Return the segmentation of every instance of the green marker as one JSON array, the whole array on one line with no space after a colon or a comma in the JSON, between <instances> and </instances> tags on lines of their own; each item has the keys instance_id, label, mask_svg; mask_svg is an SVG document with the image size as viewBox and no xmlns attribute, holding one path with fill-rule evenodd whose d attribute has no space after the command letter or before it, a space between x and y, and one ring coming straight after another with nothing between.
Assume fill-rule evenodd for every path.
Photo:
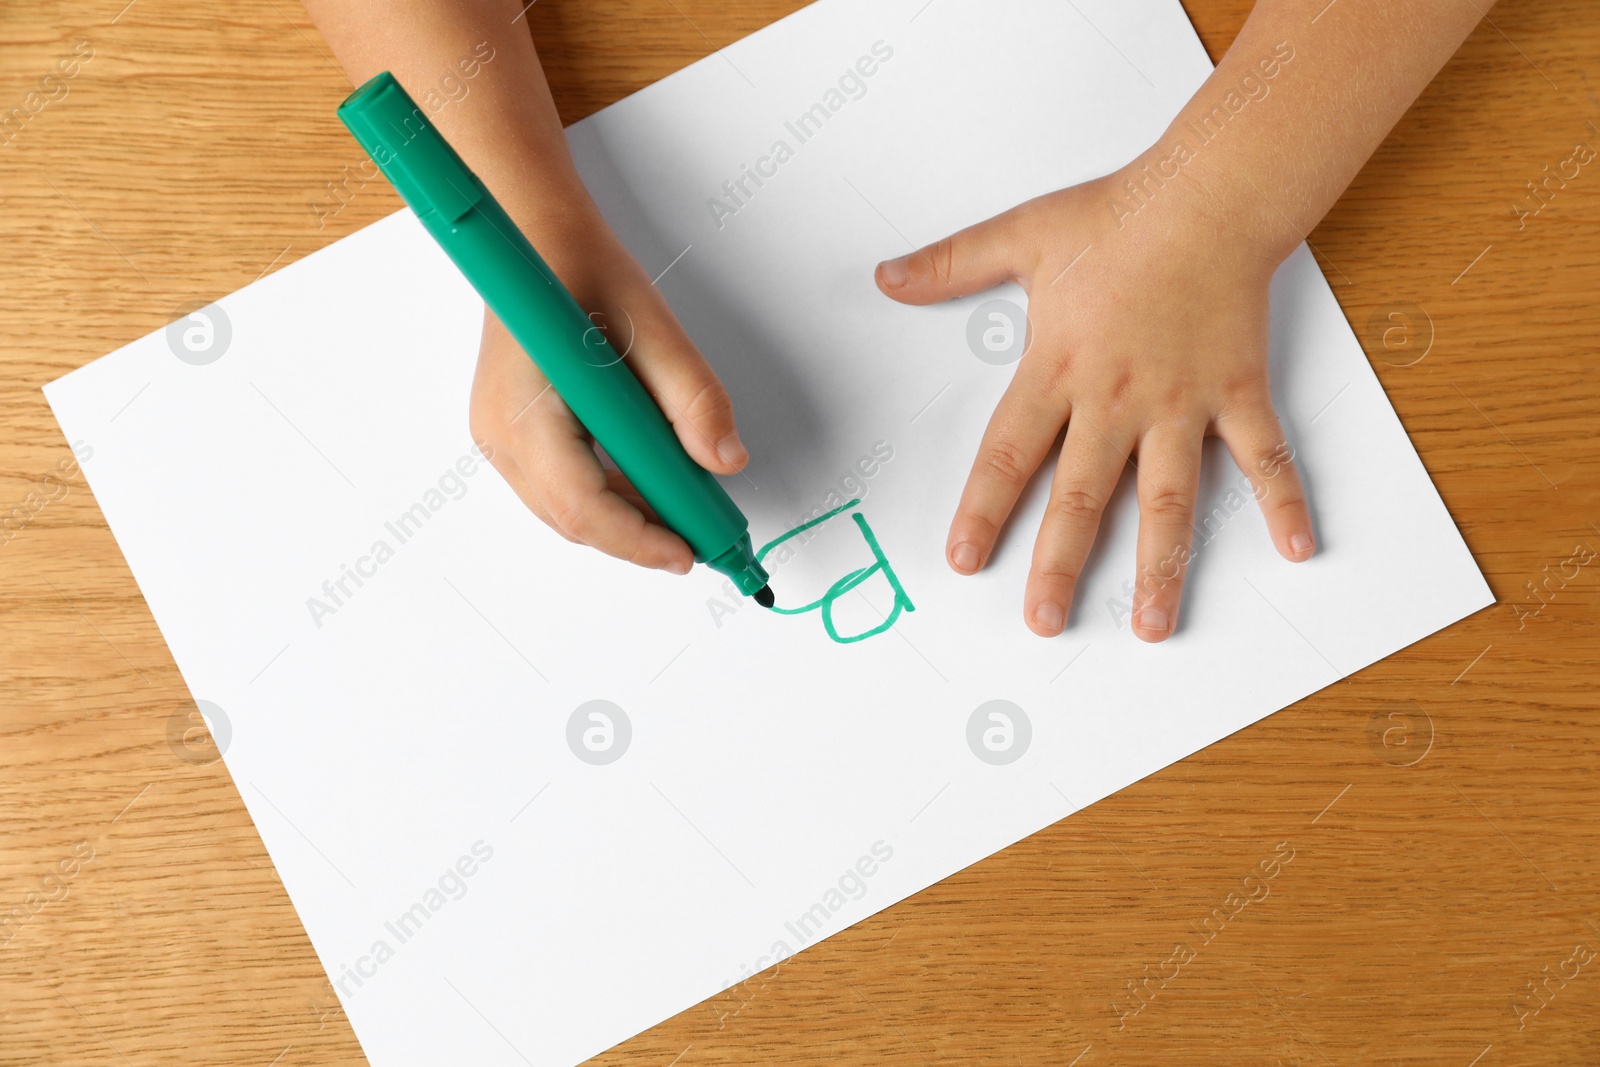
<instances>
[{"instance_id":1,"label":"green marker","mask_svg":"<svg viewBox=\"0 0 1600 1067\"><path fill-rule=\"evenodd\" d=\"M668 527L685 539L699 561L728 576L739 591L766 607L774 605L768 574L754 554L747 520L713 476L689 457L666 419L642 385L505 212L390 73L384 71L351 94L338 109L339 117L565 402Z\"/></svg>"}]
</instances>

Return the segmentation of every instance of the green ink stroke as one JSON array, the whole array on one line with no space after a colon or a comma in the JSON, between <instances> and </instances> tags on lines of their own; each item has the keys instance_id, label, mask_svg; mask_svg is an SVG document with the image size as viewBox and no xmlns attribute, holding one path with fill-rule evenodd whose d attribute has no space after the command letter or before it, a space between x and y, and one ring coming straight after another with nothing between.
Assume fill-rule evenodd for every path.
<instances>
[{"instance_id":1,"label":"green ink stroke","mask_svg":"<svg viewBox=\"0 0 1600 1067\"><path fill-rule=\"evenodd\" d=\"M903 612L915 611L915 607L883 553L875 535L863 515L857 512L852 517L876 560L873 565L852 571L831 585L824 595L811 603L795 608L771 608L776 614L797 615L820 609L824 627L830 639L839 644L855 643L880 634L891 628ZM895 604L883 623L862 633L850 636L841 636L833 622L833 607L837 600L881 571L895 594ZM859 505L861 500L857 498L791 530L765 545L756 554L757 562L763 562L768 554L787 541Z\"/></svg>"}]
</instances>

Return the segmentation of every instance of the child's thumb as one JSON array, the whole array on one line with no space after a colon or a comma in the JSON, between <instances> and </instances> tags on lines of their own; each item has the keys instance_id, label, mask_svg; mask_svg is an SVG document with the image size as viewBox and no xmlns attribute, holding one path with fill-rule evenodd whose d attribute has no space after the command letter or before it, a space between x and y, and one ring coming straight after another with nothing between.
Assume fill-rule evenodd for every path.
<instances>
[{"instance_id":1,"label":"child's thumb","mask_svg":"<svg viewBox=\"0 0 1600 1067\"><path fill-rule=\"evenodd\" d=\"M985 290L1017 276L1014 253L1017 246L1015 212L1006 212L955 234L908 255L880 263L874 276L881 291L897 301L915 305L931 304Z\"/></svg>"}]
</instances>

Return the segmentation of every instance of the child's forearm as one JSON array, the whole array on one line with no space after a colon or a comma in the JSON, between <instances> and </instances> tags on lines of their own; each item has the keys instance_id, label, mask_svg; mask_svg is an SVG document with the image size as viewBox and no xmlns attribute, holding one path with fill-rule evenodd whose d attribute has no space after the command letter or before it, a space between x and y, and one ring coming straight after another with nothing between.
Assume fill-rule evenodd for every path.
<instances>
[{"instance_id":1,"label":"child's forearm","mask_svg":"<svg viewBox=\"0 0 1600 1067\"><path fill-rule=\"evenodd\" d=\"M1125 228L1143 205L1162 195L1163 182L1188 190L1199 209L1227 230L1231 239L1265 252L1274 263L1288 255L1324 216L1391 129L1493 5L1495 0L1322 0L1260 0L1224 59L1159 141L1135 165L1135 186L1113 210Z\"/></svg>"},{"instance_id":2,"label":"child's forearm","mask_svg":"<svg viewBox=\"0 0 1600 1067\"><path fill-rule=\"evenodd\" d=\"M517 222L539 245L541 236L574 235L593 222L594 207L572 163L559 118L518 2L511 0L304 0L305 7L357 86L384 69L393 73Z\"/></svg>"}]
</instances>

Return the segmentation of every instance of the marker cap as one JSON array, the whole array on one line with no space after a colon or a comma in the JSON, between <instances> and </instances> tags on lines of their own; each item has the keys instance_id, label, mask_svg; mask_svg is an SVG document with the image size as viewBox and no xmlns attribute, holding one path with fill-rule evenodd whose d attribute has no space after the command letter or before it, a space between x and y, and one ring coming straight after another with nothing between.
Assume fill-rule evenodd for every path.
<instances>
[{"instance_id":1,"label":"marker cap","mask_svg":"<svg viewBox=\"0 0 1600 1067\"><path fill-rule=\"evenodd\" d=\"M345 100L336 113L418 216L430 210L449 222L457 220L486 195L483 187L444 138L436 133L427 117L387 70L368 81Z\"/></svg>"}]
</instances>

